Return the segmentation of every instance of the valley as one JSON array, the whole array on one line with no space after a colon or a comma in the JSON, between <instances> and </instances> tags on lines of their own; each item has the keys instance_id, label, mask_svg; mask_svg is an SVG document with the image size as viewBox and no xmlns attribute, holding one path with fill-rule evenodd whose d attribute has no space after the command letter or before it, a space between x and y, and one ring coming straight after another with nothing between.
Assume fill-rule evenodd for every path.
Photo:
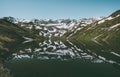
<instances>
[{"instance_id":1,"label":"valley","mask_svg":"<svg viewBox=\"0 0 120 77\"><path fill-rule=\"evenodd\" d=\"M3 68L3 69L0 69L0 76L5 77L12 77L7 74L13 73L11 74L16 77L23 77L27 76L32 77L36 76L37 72L39 73L38 76L48 77L46 74L50 75L52 77L56 71L57 75L56 73L57 76L59 72L63 71L62 73L65 73L58 76L66 77L67 75L63 70L65 67L67 72L74 72L74 74L68 76L72 77L74 76L79 77L80 75L77 71L83 72L82 76L86 76L87 77L84 72L89 72L92 68L95 73L95 70L97 74L93 74L93 71L88 74L93 77L94 77L101 72L102 74L100 75L98 76L107 77L120 76L120 39L120 9L109 16L108 17L88 18L84 18L79 20L71 19L60 19L56 20L48 19L38 19L28 20L10 17L5 17L0 19L0 67ZM84 71L86 70L82 69L86 67L91 68L89 70L89 71ZM30 69L28 68L32 68L34 70L33 74L32 74ZM99 67L104 68L105 71L102 71ZM110 72L108 73L103 74L106 70ZM4 63L7 68L6 70L3 65ZM55 69L51 73L52 68ZM7 72L3 73L4 69ZM43 66L46 70L45 70L41 67ZM26 70L23 70L25 66ZM95 66L95 68L93 67L91 66ZM38 67L39 69L36 68ZM98 70L95 69L100 69ZM25 71L23 72L20 71Z\"/></svg>"}]
</instances>

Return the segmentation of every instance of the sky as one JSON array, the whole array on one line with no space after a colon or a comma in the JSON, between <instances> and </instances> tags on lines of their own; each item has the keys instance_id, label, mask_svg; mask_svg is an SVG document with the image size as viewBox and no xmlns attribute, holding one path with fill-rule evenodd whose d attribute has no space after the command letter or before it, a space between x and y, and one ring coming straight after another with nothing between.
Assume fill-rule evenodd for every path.
<instances>
[{"instance_id":1,"label":"sky","mask_svg":"<svg viewBox=\"0 0 120 77\"><path fill-rule=\"evenodd\" d=\"M31 19L35 18L42 19L65 19L69 18L72 19L89 18L93 17L108 16L115 11L120 9L120 0L0 0L0 17L12 16L13 17L18 18Z\"/></svg>"}]
</instances>

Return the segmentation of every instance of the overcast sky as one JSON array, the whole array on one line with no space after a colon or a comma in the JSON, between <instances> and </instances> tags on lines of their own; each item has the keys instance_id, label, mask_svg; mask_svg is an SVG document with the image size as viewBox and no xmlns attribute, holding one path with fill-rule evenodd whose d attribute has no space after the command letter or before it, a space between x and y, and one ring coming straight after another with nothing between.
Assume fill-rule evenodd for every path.
<instances>
[{"instance_id":1,"label":"overcast sky","mask_svg":"<svg viewBox=\"0 0 120 77\"><path fill-rule=\"evenodd\" d=\"M31 18L48 19L59 19L66 18L64 19L68 18L75 19L91 17L107 16L109 15L113 12L119 9L120 9L120 0L0 0L0 17L8 16L12 16L18 18L33 19Z\"/></svg>"}]
</instances>

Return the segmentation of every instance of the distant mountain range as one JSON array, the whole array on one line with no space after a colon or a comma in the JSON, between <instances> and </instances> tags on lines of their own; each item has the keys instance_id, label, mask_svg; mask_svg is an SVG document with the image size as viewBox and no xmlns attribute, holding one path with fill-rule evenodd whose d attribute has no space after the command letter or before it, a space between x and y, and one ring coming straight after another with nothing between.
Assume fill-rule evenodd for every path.
<instances>
[{"instance_id":1,"label":"distant mountain range","mask_svg":"<svg viewBox=\"0 0 120 77\"><path fill-rule=\"evenodd\" d=\"M4 55L5 51L8 52L12 50L17 44L24 41L25 40L24 37L40 40L38 39L43 40L43 38L47 38L50 39L55 37L59 37L65 41L69 40L74 43L78 43L81 42L87 44L92 44L90 43L91 41L93 42L100 46L105 45L112 47L112 45L119 50L120 50L120 14L120 10L119 10L115 12L114 13L107 17L89 18L84 18L79 20L71 19L60 19L56 20L48 19L44 20L40 19L36 19L30 20L20 19L12 17L4 17L0 19L0 55Z\"/></svg>"},{"instance_id":2,"label":"distant mountain range","mask_svg":"<svg viewBox=\"0 0 120 77\"><path fill-rule=\"evenodd\" d=\"M67 31L74 31L75 29L83 27L87 25L95 22L103 18L104 17L94 18L84 18L79 20L71 19L57 19L59 20L45 19L46 20L38 19L28 20L16 18L10 17L3 17L6 19L11 22L24 28L26 28L38 31L40 36L46 37L50 37L49 38L53 36L56 37L60 36L58 37L60 37L64 35Z\"/></svg>"}]
</instances>

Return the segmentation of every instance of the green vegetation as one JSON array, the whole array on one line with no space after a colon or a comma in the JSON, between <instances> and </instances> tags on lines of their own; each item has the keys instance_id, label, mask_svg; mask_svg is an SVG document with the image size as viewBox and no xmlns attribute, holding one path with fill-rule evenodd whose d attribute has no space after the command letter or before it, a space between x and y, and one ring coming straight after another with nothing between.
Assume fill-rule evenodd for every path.
<instances>
[{"instance_id":1,"label":"green vegetation","mask_svg":"<svg viewBox=\"0 0 120 77\"><path fill-rule=\"evenodd\" d=\"M117 11L110 15L114 17L120 14L120 10Z\"/></svg>"},{"instance_id":2,"label":"green vegetation","mask_svg":"<svg viewBox=\"0 0 120 77\"><path fill-rule=\"evenodd\" d=\"M8 42L10 42L14 41L14 40L5 36L1 35L0 36L0 40Z\"/></svg>"},{"instance_id":3,"label":"green vegetation","mask_svg":"<svg viewBox=\"0 0 120 77\"><path fill-rule=\"evenodd\" d=\"M72 43L86 52L89 51L95 52L96 54L101 55L107 59L111 59L119 63L120 63L120 58L117 56L110 53L111 52L113 51L119 54L120 54L120 15L120 10L119 10L114 13L109 16L111 16L114 18L110 20L105 20L105 22L98 24L99 21L91 24L85 27L78 31L72 36L69 39ZM5 17L6 18L0 19L0 77L11 77L4 69L2 64L2 60L7 58L11 53L19 51L19 49L26 48L30 47L34 49L34 47L39 47L38 44L38 42L45 40L49 40L49 38L38 36L39 30L37 30L33 27L31 30L24 27L20 27L19 24L17 25L11 22L14 22L14 19L12 18L9 19ZM64 36L60 37L52 37L51 39L52 41L57 40L61 40L67 45L69 45L67 41L66 41L68 36L73 33L73 32L68 31ZM24 40L23 36L27 37L32 38L37 41L29 43L23 45L22 43ZM34 25L31 21L30 23L25 23L27 24ZM31 55L30 53L29 55Z\"/></svg>"},{"instance_id":4,"label":"green vegetation","mask_svg":"<svg viewBox=\"0 0 120 77\"><path fill-rule=\"evenodd\" d=\"M22 43L24 41L23 36L32 38L38 41L39 41L41 40L37 38L40 37L38 35L34 33L34 31L24 28L21 27L17 25L12 23L12 21L8 21L8 19L4 18L2 19L0 19L0 56L4 55L6 52L7 50L7 52L10 51L8 52L12 51L12 49L16 47L18 45L20 44L18 43Z\"/></svg>"},{"instance_id":5,"label":"green vegetation","mask_svg":"<svg viewBox=\"0 0 120 77\"><path fill-rule=\"evenodd\" d=\"M120 44L120 39L119 41L120 37L120 28L119 30L120 26L120 25L116 26L117 27L112 28L113 26L120 23L120 16L118 17L117 17L111 20L107 20L103 23L99 24L95 24L98 22L89 25L84 28L83 29L79 31L71 37L71 40L75 40L79 42L88 43L97 41L95 42L102 45L110 46L109 47L113 46L111 47L113 48L114 46L114 49L118 49L119 51L120 46L119 48Z\"/></svg>"},{"instance_id":6,"label":"green vegetation","mask_svg":"<svg viewBox=\"0 0 120 77\"><path fill-rule=\"evenodd\" d=\"M110 59L115 61L119 63L120 63L119 59L120 61L120 58L119 57L110 53L110 52L114 52L120 54L120 23L119 25L120 21L120 16L116 16L119 15L120 15L120 11L118 11L112 14L114 17L113 19L109 20L105 20L105 22L98 24L99 21L91 24L85 27L79 31L69 38L70 41L75 45L81 49L87 52L90 51L97 54L98 55L100 55L104 57L109 60Z\"/></svg>"},{"instance_id":7,"label":"green vegetation","mask_svg":"<svg viewBox=\"0 0 120 77\"><path fill-rule=\"evenodd\" d=\"M2 61L4 61L4 59L5 59L12 53L16 51L14 51L18 46L22 45L21 44L24 40L23 36L35 39L36 41L40 41L41 40L37 38L41 38L36 34L35 35L34 31L24 28L21 27L13 23L12 24L13 19L11 20L12 19L2 18L4 19L0 19L0 61L1 59L0 64L0 77L11 77L7 72L3 66Z\"/></svg>"},{"instance_id":8,"label":"green vegetation","mask_svg":"<svg viewBox=\"0 0 120 77\"><path fill-rule=\"evenodd\" d=\"M0 60L0 77L13 77L6 71L8 70L5 70L4 66L3 68L3 63L2 65Z\"/></svg>"}]
</instances>

